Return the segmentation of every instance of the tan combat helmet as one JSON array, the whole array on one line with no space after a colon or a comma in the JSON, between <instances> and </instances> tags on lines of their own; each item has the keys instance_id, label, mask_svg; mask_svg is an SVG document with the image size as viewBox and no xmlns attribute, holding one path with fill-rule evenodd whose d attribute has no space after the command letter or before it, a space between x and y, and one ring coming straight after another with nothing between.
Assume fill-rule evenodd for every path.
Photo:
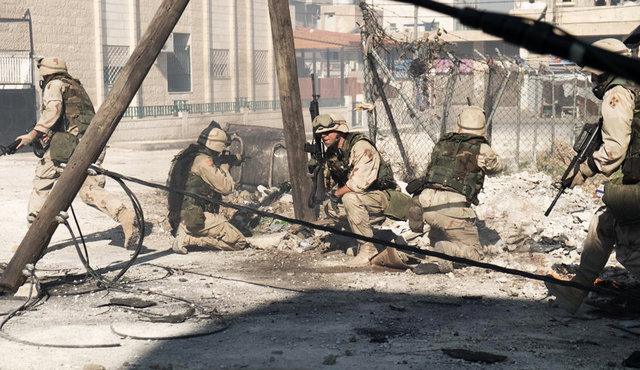
<instances>
[{"instance_id":1,"label":"tan combat helmet","mask_svg":"<svg viewBox=\"0 0 640 370\"><path fill-rule=\"evenodd\" d=\"M338 132L347 133L349 132L349 128L345 119L342 115L335 113L328 114L321 114L316 117L313 121L313 129L315 134L334 131Z\"/></svg>"},{"instance_id":2,"label":"tan combat helmet","mask_svg":"<svg viewBox=\"0 0 640 370\"><path fill-rule=\"evenodd\" d=\"M478 135L486 135L486 122L484 110L480 107L476 106L466 106L458 116L457 125L458 132L471 134Z\"/></svg>"},{"instance_id":3,"label":"tan combat helmet","mask_svg":"<svg viewBox=\"0 0 640 370\"><path fill-rule=\"evenodd\" d=\"M198 143L205 146L210 149L217 152L221 152L230 144L228 136L226 132L219 128L210 126L203 130L198 139Z\"/></svg>"},{"instance_id":4,"label":"tan combat helmet","mask_svg":"<svg viewBox=\"0 0 640 370\"><path fill-rule=\"evenodd\" d=\"M65 61L60 58L56 57L46 57L39 60L37 66L40 72L41 76L51 75L52 74L62 72L67 72L67 66Z\"/></svg>"},{"instance_id":5,"label":"tan combat helmet","mask_svg":"<svg viewBox=\"0 0 640 370\"><path fill-rule=\"evenodd\" d=\"M622 41L614 38L606 38L594 42L592 45L599 48L619 54L630 57L631 56L631 52ZM587 73L592 73L597 75L601 75L605 72L588 66L584 66L581 70Z\"/></svg>"}]
</instances>

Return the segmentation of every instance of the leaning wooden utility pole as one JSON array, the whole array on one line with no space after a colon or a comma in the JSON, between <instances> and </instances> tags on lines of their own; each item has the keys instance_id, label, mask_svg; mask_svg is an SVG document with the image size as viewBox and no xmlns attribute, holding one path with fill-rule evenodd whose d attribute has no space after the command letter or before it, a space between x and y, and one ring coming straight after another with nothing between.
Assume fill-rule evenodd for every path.
<instances>
[{"instance_id":1,"label":"leaning wooden utility pole","mask_svg":"<svg viewBox=\"0 0 640 370\"><path fill-rule=\"evenodd\" d=\"M98 157L108 141L125 111L157 57L166 41L190 0L164 0L151 21L147 30L120 73L111 91L97 112L87 130L57 182L5 270L0 280L0 289L15 292L25 282L26 278L22 271L27 264L36 262L43 253L58 224L56 217L60 212L68 209L87 176L87 169Z\"/></svg>"},{"instance_id":2,"label":"leaning wooden utility pole","mask_svg":"<svg viewBox=\"0 0 640 370\"><path fill-rule=\"evenodd\" d=\"M307 155L304 149L305 135L296 61L291 19L290 15L289 4L287 0L268 0L271 27L280 97L285 143L287 151L289 174L292 191L295 217L309 221L315 219L315 213L313 208L308 208L306 200L311 191L311 182L307 175Z\"/></svg>"}]
</instances>

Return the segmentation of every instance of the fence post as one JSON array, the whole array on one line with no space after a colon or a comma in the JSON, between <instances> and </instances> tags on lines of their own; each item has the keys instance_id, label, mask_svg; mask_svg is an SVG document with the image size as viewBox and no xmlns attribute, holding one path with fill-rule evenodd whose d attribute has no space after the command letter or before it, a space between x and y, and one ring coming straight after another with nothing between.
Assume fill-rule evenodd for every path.
<instances>
[{"instance_id":1,"label":"fence post","mask_svg":"<svg viewBox=\"0 0 640 370\"><path fill-rule=\"evenodd\" d=\"M552 127L551 133L552 135L551 140L551 144L550 151L552 155L554 153L555 145L555 129L556 113L556 109L555 86L555 74L552 70L548 70L551 72L552 76L551 83L552 81L552 107L551 105L552 110L551 129Z\"/></svg>"}]
</instances>

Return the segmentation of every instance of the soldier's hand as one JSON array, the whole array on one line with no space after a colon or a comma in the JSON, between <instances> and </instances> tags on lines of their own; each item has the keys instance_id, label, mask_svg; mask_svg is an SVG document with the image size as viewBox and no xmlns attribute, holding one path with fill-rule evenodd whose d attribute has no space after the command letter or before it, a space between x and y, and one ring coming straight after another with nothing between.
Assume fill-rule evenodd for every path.
<instances>
[{"instance_id":1,"label":"soldier's hand","mask_svg":"<svg viewBox=\"0 0 640 370\"><path fill-rule=\"evenodd\" d=\"M582 172L580 170L578 166L575 166L571 173L565 178L561 180L561 182L562 186L570 188L574 188L576 186L582 185L584 182L586 178Z\"/></svg>"},{"instance_id":2,"label":"soldier's hand","mask_svg":"<svg viewBox=\"0 0 640 370\"><path fill-rule=\"evenodd\" d=\"M230 164L228 163L223 163L219 165L220 169L226 172L228 172L230 168Z\"/></svg>"},{"instance_id":3,"label":"soldier's hand","mask_svg":"<svg viewBox=\"0 0 640 370\"><path fill-rule=\"evenodd\" d=\"M314 158L310 158L307 163L308 171L309 174L313 174L318 164L317 160Z\"/></svg>"},{"instance_id":4,"label":"soldier's hand","mask_svg":"<svg viewBox=\"0 0 640 370\"><path fill-rule=\"evenodd\" d=\"M21 140L20 144L18 144L17 149L22 148L20 147L31 145L33 142L37 137L37 133L35 130L31 130L29 133L19 136L14 140Z\"/></svg>"}]
</instances>

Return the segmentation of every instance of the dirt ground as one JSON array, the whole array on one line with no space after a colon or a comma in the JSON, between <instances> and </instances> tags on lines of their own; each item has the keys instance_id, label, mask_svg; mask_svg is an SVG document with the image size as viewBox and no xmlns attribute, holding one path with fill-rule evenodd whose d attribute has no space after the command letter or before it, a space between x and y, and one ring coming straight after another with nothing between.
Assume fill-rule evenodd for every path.
<instances>
[{"instance_id":1,"label":"dirt ground","mask_svg":"<svg viewBox=\"0 0 640 370\"><path fill-rule=\"evenodd\" d=\"M0 369L215 369L314 369L318 368L371 369L483 368L502 369L587 369L619 368L637 347L638 316L585 308L573 317L553 305L542 282L471 267L458 269L446 275L417 275L410 271L388 271L370 268L346 269L346 251L355 241L321 232L305 233L285 223L263 218L251 242L255 247L237 252L217 252L191 248L187 256L171 253L172 238L166 228L166 201L162 192L134 184L130 185L143 205L147 229L143 250L118 289L98 290L94 281L84 281L84 270L66 228L58 227L46 255L37 263L37 276L50 295L46 301L6 322L0 342ZM600 204L591 191L578 189L566 192L548 219L543 214L555 193L549 176L531 171L488 178L476 212L488 262L536 273L548 273L555 264L561 275L576 266L590 216ZM12 258L12 246L18 244L26 232L26 209L35 163L33 155L26 153L0 158L0 195L2 202L0 245L0 265ZM73 205L86 241L91 266L107 277L115 275L132 256L123 246L121 227L108 217L76 200ZM174 150L144 151L110 148L104 166L113 171L164 184ZM411 244L425 246L429 240L411 233L405 223L386 221L377 235L398 235ZM484 360L502 360L491 365L451 357L451 349L487 352L496 356ZM24 302L26 297L0 296L0 320ZM267 210L292 217L291 197L287 195ZM634 283L611 257L606 277ZM228 197L233 202L261 195L252 188ZM127 200L114 181L108 179L107 188Z\"/></svg>"}]
</instances>

